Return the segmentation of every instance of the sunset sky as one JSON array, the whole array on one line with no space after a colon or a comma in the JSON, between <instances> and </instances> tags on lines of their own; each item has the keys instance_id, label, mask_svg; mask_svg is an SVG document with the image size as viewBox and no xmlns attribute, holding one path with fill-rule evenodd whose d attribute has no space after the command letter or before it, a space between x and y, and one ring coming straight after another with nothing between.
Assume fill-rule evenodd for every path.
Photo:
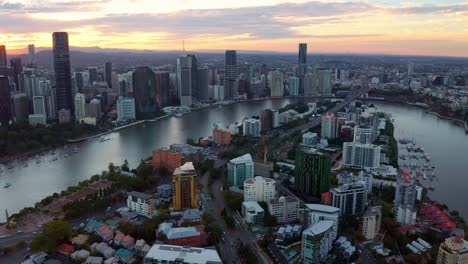
<instances>
[{"instance_id":1,"label":"sunset sky","mask_svg":"<svg viewBox=\"0 0 468 264\"><path fill-rule=\"evenodd\" d=\"M180 50L184 39L187 50L262 50L296 52L298 42L308 42L310 53L369 53L468 56L468 1L446 0L427 0L333 1L234 0L34 0L0 0L0 44L5 44L10 52L16 52L32 42L38 47L50 47L52 43L51 32L56 31L68 31L70 36L70 45L84 47L160 50Z\"/></svg>"}]
</instances>

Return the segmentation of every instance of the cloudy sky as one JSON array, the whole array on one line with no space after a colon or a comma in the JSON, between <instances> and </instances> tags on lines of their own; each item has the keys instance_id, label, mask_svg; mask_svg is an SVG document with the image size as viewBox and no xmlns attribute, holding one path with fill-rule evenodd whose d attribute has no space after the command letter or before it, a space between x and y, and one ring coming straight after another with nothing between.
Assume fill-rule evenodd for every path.
<instances>
[{"instance_id":1,"label":"cloudy sky","mask_svg":"<svg viewBox=\"0 0 468 264\"><path fill-rule=\"evenodd\" d=\"M297 52L297 42L308 42L309 52L332 53L369 53L435 55L468 56L468 1L452 0L345 0L316 1L298 0L292 1L280 0L76 0L0 0L0 43L5 44L12 53L32 43L39 47L51 47L51 31L69 31L71 46L134 49L165 50L180 50L184 39L187 50L221 50L228 49Z\"/></svg>"}]
</instances>

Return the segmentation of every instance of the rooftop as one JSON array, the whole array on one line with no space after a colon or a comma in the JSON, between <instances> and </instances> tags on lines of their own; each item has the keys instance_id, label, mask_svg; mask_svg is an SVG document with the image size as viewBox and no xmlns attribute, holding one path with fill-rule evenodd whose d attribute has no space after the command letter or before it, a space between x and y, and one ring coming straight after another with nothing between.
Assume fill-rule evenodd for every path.
<instances>
[{"instance_id":1,"label":"rooftop","mask_svg":"<svg viewBox=\"0 0 468 264\"><path fill-rule=\"evenodd\" d=\"M220 257L215 249L176 246L163 244L162 245L155 244L151 248L145 257L145 259L150 260L154 259L163 261L172 262L178 261L181 262L189 262L195 264L206 264L210 263L214 264L217 263L221 264L222 262Z\"/></svg>"},{"instance_id":2,"label":"rooftop","mask_svg":"<svg viewBox=\"0 0 468 264\"><path fill-rule=\"evenodd\" d=\"M200 234L200 232L198 232L197 228L193 227L180 227L178 228L171 228L167 234L167 238L170 239L175 239L188 237L199 236Z\"/></svg>"},{"instance_id":3,"label":"rooftop","mask_svg":"<svg viewBox=\"0 0 468 264\"><path fill-rule=\"evenodd\" d=\"M249 154L245 154L245 155L235 158L231 160L230 159L230 163L237 163L252 162L252 156Z\"/></svg>"},{"instance_id":4,"label":"rooftop","mask_svg":"<svg viewBox=\"0 0 468 264\"><path fill-rule=\"evenodd\" d=\"M329 213L337 213L341 210L340 209L335 207L321 204L305 204L305 208L306 207L311 210L314 211L324 212Z\"/></svg>"},{"instance_id":5,"label":"rooftop","mask_svg":"<svg viewBox=\"0 0 468 264\"><path fill-rule=\"evenodd\" d=\"M264 209L257 203L259 202L253 201L245 201L241 204L247 208L245 209L253 209L257 212L264 212Z\"/></svg>"},{"instance_id":6,"label":"rooftop","mask_svg":"<svg viewBox=\"0 0 468 264\"><path fill-rule=\"evenodd\" d=\"M328 221L321 221L316 223L312 225L303 232L306 233L310 235L316 236L321 234L332 228L332 227L334 223L333 221Z\"/></svg>"},{"instance_id":7,"label":"rooftop","mask_svg":"<svg viewBox=\"0 0 468 264\"><path fill-rule=\"evenodd\" d=\"M175 169L174 173L173 173L174 175L185 174L190 174L194 173L195 169L192 162L186 162L186 163L179 167Z\"/></svg>"},{"instance_id":8,"label":"rooftop","mask_svg":"<svg viewBox=\"0 0 468 264\"><path fill-rule=\"evenodd\" d=\"M150 194L139 192L133 191L128 193L129 196L137 197L145 200L149 199L153 196Z\"/></svg>"}]
</instances>

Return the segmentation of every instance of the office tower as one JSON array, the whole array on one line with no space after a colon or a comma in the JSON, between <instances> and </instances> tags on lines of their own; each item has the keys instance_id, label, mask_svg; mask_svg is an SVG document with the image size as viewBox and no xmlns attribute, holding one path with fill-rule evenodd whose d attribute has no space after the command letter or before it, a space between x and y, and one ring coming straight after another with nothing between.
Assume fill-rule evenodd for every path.
<instances>
[{"instance_id":1,"label":"office tower","mask_svg":"<svg viewBox=\"0 0 468 264\"><path fill-rule=\"evenodd\" d=\"M136 119L135 106L135 99L133 98L126 98L120 97L117 101L117 121L123 121L134 120Z\"/></svg>"},{"instance_id":2,"label":"office tower","mask_svg":"<svg viewBox=\"0 0 468 264\"><path fill-rule=\"evenodd\" d=\"M74 76L75 78L75 92L78 93L82 93L83 91L84 84L83 73L81 72L75 72Z\"/></svg>"},{"instance_id":3,"label":"office tower","mask_svg":"<svg viewBox=\"0 0 468 264\"><path fill-rule=\"evenodd\" d=\"M257 119L245 119L243 122L243 135L245 136L260 137L261 128L260 121Z\"/></svg>"},{"instance_id":4,"label":"office tower","mask_svg":"<svg viewBox=\"0 0 468 264\"><path fill-rule=\"evenodd\" d=\"M99 120L101 115L101 108L102 108L100 100L95 98L96 99L92 99L89 104L87 104L86 116L89 117L93 117L97 119L95 120Z\"/></svg>"},{"instance_id":5,"label":"office tower","mask_svg":"<svg viewBox=\"0 0 468 264\"><path fill-rule=\"evenodd\" d=\"M244 201L255 201L259 202L263 201L267 202L271 200L275 197L276 191L276 184L275 180L269 178L265 178L261 176L254 176L256 177L245 180L243 184L244 188Z\"/></svg>"},{"instance_id":6,"label":"office tower","mask_svg":"<svg viewBox=\"0 0 468 264\"><path fill-rule=\"evenodd\" d=\"M56 90L52 87L48 81L44 83L48 84L47 85L44 89L45 102L46 102L47 117L52 120L57 118L56 95Z\"/></svg>"},{"instance_id":7,"label":"office tower","mask_svg":"<svg viewBox=\"0 0 468 264\"><path fill-rule=\"evenodd\" d=\"M414 72L415 64L413 62L409 62L411 63L408 63L408 75L410 76L414 74Z\"/></svg>"},{"instance_id":8,"label":"office tower","mask_svg":"<svg viewBox=\"0 0 468 264\"><path fill-rule=\"evenodd\" d=\"M271 80L271 97L274 98L278 98L283 96L284 87L283 76L283 75L278 69L273 72L272 71Z\"/></svg>"},{"instance_id":9,"label":"office tower","mask_svg":"<svg viewBox=\"0 0 468 264\"><path fill-rule=\"evenodd\" d=\"M173 209L177 210L189 208L197 208L198 204L196 192L196 172L192 162L188 162L183 165L175 169L172 178L173 202Z\"/></svg>"},{"instance_id":10,"label":"office tower","mask_svg":"<svg viewBox=\"0 0 468 264\"><path fill-rule=\"evenodd\" d=\"M303 76L303 83L304 95L307 96L316 96L318 95L317 86L317 81L315 73L308 73Z\"/></svg>"},{"instance_id":11,"label":"office tower","mask_svg":"<svg viewBox=\"0 0 468 264\"><path fill-rule=\"evenodd\" d=\"M320 204L304 204L304 225L309 226L325 220L328 221L332 221L333 223L332 231L333 233L332 235L333 239L336 239L338 233L338 229L339 215L340 209L336 207Z\"/></svg>"},{"instance_id":12,"label":"office tower","mask_svg":"<svg viewBox=\"0 0 468 264\"><path fill-rule=\"evenodd\" d=\"M298 65L297 72L297 76L299 79L299 94L304 95L305 93L305 84L304 79L307 69L307 44L305 43L301 43L299 44Z\"/></svg>"},{"instance_id":13,"label":"office tower","mask_svg":"<svg viewBox=\"0 0 468 264\"><path fill-rule=\"evenodd\" d=\"M170 77L169 72L155 72L156 86L156 92L157 96L156 99L158 107L162 108L167 106L170 105Z\"/></svg>"},{"instance_id":14,"label":"office tower","mask_svg":"<svg viewBox=\"0 0 468 264\"><path fill-rule=\"evenodd\" d=\"M77 93L74 98L75 108L75 116L77 120L77 121L85 117L86 115L86 104L85 95L80 93Z\"/></svg>"},{"instance_id":15,"label":"office tower","mask_svg":"<svg viewBox=\"0 0 468 264\"><path fill-rule=\"evenodd\" d=\"M71 122L71 115L70 110L64 109L58 111L58 119L60 124L69 123Z\"/></svg>"},{"instance_id":16,"label":"office tower","mask_svg":"<svg viewBox=\"0 0 468 264\"><path fill-rule=\"evenodd\" d=\"M9 66L7 64L7 59L6 46L4 45L0 45L0 68L5 67Z\"/></svg>"},{"instance_id":17,"label":"office tower","mask_svg":"<svg viewBox=\"0 0 468 264\"><path fill-rule=\"evenodd\" d=\"M446 238L444 242L440 244L437 259L437 264L463 264L468 263L468 241L464 240L462 236L455 236L453 237Z\"/></svg>"},{"instance_id":18,"label":"office tower","mask_svg":"<svg viewBox=\"0 0 468 264\"><path fill-rule=\"evenodd\" d=\"M318 86L318 90L321 95L331 95L332 93L332 73L330 70L326 70L320 69L322 70L318 70L318 76L317 80Z\"/></svg>"},{"instance_id":19,"label":"office tower","mask_svg":"<svg viewBox=\"0 0 468 264\"><path fill-rule=\"evenodd\" d=\"M274 128L278 128L279 126L279 110L272 110L272 127Z\"/></svg>"},{"instance_id":20,"label":"office tower","mask_svg":"<svg viewBox=\"0 0 468 264\"><path fill-rule=\"evenodd\" d=\"M362 224L362 233L364 237L368 240L373 240L374 238L378 233L380 229L381 225L382 211L382 207L380 206L373 206L375 207L370 207L366 212L363 217Z\"/></svg>"},{"instance_id":21,"label":"office tower","mask_svg":"<svg viewBox=\"0 0 468 264\"><path fill-rule=\"evenodd\" d=\"M254 177L254 164L252 158L250 154L245 154L245 155L238 157L234 159L230 160L227 166L228 172L228 180L229 186L238 187L243 186L245 180L250 179Z\"/></svg>"},{"instance_id":22,"label":"office tower","mask_svg":"<svg viewBox=\"0 0 468 264\"><path fill-rule=\"evenodd\" d=\"M364 211L367 204L367 190L362 182L355 182L355 183L339 185L341 186L334 188L330 191L331 195L331 205L335 207L340 208L340 215L361 215Z\"/></svg>"},{"instance_id":23,"label":"office tower","mask_svg":"<svg viewBox=\"0 0 468 264\"><path fill-rule=\"evenodd\" d=\"M374 129L372 127L366 126L355 126L354 131L354 137L353 141L357 143L366 144L370 144L374 142L377 136Z\"/></svg>"},{"instance_id":24,"label":"office tower","mask_svg":"<svg viewBox=\"0 0 468 264\"><path fill-rule=\"evenodd\" d=\"M261 131L263 132L270 131L273 127L273 114L272 110L268 109L265 109L261 114Z\"/></svg>"},{"instance_id":25,"label":"office tower","mask_svg":"<svg viewBox=\"0 0 468 264\"><path fill-rule=\"evenodd\" d=\"M209 72L208 68L200 68L202 69L198 69L198 74L197 79L198 83L197 87L198 91L198 100L204 102L202 101L207 101L209 98L208 92L209 80Z\"/></svg>"},{"instance_id":26,"label":"office tower","mask_svg":"<svg viewBox=\"0 0 468 264\"><path fill-rule=\"evenodd\" d=\"M112 74L113 70L112 63L110 62L105 62L105 80L107 84L108 88L113 88L112 85Z\"/></svg>"},{"instance_id":27,"label":"office tower","mask_svg":"<svg viewBox=\"0 0 468 264\"><path fill-rule=\"evenodd\" d=\"M10 67L12 68L13 72L13 78L15 86L15 91L20 91L20 83L19 78L23 71L23 68L21 58L17 57L16 58L12 58L10 61Z\"/></svg>"},{"instance_id":28,"label":"office tower","mask_svg":"<svg viewBox=\"0 0 468 264\"><path fill-rule=\"evenodd\" d=\"M380 165L380 157L381 147L376 145L370 144L363 144L355 142L343 142L343 152L342 165L345 167L359 169L374 168L378 168Z\"/></svg>"},{"instance_id":29,"label":"office tower","mask_svg":"<svg viewBox=\"0 0 468 264\"><path fill-rule=\"evenodd\" d=\"M4 76L0 76L0 122L2 126L8 125L10 120L11 120L11 106L10 91L10 87L8 77Z\"/></svg>"},{"instance_id":30,"label":"office tower","mask_svg":"<svg viewBox=\"0 0 468 264\"><path fill-rule=\"evenodd\" d=\"M299 201L295 198L291 197L280 196L282 197L272 199L267 202L269 211L271 215L275 217L278 224L290 223L298 221L299 205Z\"/></svg>"},{"instance_id":31,"label":"office tower","mask_svg":"<svg viewBox=\"0 0 468 264\"><path fill-rule=\"evenodd\" d=\"M28 65L34 66L36 63L35 46L34 44L29 44L28 47Z\"/></svg>"},{"instance_id":32,"label":"office tower","mask_svg":"<svg viewBox=\"0 0 468 264\"><path fill-rule=\"evenodd\" d=\"M289 95L292 96L298 96L299 94L299 78L297 77L289 77Z\"/></svg>"},{"instance_id":33,"label":"office tower","mask_svg":"<svg viewBox=\"0 0 468 264\"><path fill-rule=\"evenodd\" d=\"M64 32L53 32L53 49L54 63L55 79L56 89L57 109L60 110L64 109L69 110L71 115L75 114L74 113L73 104L70 61L69 46L68 33Z\"/></svg>"},{"instance_id":34,"label":"office tower","mask_svg":"<svg viewBox=\"0 0 468 264\"><path fill-rule=\"evenodd\" d=\"M193 100L192 96L197 92L194 90L195 84L193 83L196 78L191 75L197 74L197 70L193 67L197 67L195 55L188 55L177 59L177 88L178 96L180 101L180 105L185 106L189 106L193 104Z\"/></svg>"},{"instance_id":35,"label":"office tower","mask_svg":"<svg viewBox=\"0 0 468 264\"><path fill-rule=\"evenodd\" d=\"M230 99L234 98L236 94L237 94L235 90L237 89L236 83L237 75L237 54L235 50L226 50L225 55L225 87L227 92L226 95L227 98Z\"/></svg>"},{"instance_id":36,"label":"office tower","mask_svg":"<svg viewBox=\"0 0 468 264\"><path fill-rule=\"evenodd\" d=\"M414 224L416 217L416 210L415 206L416 194L417 193L415 180L407 173L402 173L402 175L398 178L396 186L394 202L393 208L395 216L395 221L403 225L410 225Z\"/></svg>"},{"instance_id":37,"label":"office tower","mask_svg":"<svg viewBox=\"0 0 468 264\"><path fill-rule=\"evenodd\" d=\"M332 248L334 239L333 236L333 221L324 220L314 224L309 227L303 231L301 245L302 249L301 254L302 259L302 263L307 264L313 264L322 263L325 259Z\"/></svg>"},{"instance_id":38,"label":"office tower","mask_svg":"<svg viewBox=\"0 0 468 264\"><path fill-rule=\"evenodd\" d=\"M132 79L133 81L133 90L135 101L135 108L137 117L143 113L154 113L156 110L156 80L154 72L147 66L139 66L133 73Z\"/></svg>"},{"instance_id":39,"label":"office tower","mask_svg":"<svg viewBox=\"0 0 468 264\"><path fill-rule=\"evenodd\" d=\"M337 120L336 116L332 113L328 113L323 116L322 115L321 124L321 138L324 139L333 139L337 138L338 134L338 127Z\"/></svg>"},{"instance_id":40,"label":"office tower","mask_svg":"<svg viewBox=\"0 0 468 264\"><path fill-rule=\"evenodd\" d=\"M88 74L89 80L88 80L90 85L93 85L94 83L99 81L98 69L95 67L88 67Z\"/></svg>"},{"instance_id":41,"label":"office tower","mask_svg":"<svg viewBox=\"0 0 468 264\"><path fill-rule=\"evenodd\" d=\"M44 96L34 96L32 102L33 100L33 113L36 115L44 115L45 118L46 116L46 109L45 100Z\"/></svg>"},{"instance_id":42,"label":"office tower","mask_svg":"<svg viewBox=\"0 0 468 264\"><path fill-rule=\"evenodd\" d=\"M20 94L15 94L11 95L11 99L13 106L12 108L13 112L14 121L17 122L22 122L27 121L29 112L29 101L25 93L18 93Z\"/></svg>"},{"instance_id":43,"label":"office tower","mask_svg":"<svg viewBox=\"0 0 468 264\"><path fill-rule=\"evenodd\" d=\"M295 166L295 186L296 190L307 195L320 196L321 194L330 190L331 180L331 157L314 149L302 148L296 153Z\"/></svg>"}]
</instances>

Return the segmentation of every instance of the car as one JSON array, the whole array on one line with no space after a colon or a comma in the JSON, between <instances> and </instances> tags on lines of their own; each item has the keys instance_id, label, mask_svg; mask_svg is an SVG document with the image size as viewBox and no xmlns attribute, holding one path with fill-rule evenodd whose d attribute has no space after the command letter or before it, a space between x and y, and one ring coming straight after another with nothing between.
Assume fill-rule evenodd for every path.
<instances>
[{"instance_id":1,"label":"car","mask_svg":"<svg viewBox=\"0 0 468 264\"><path fill-rule=\"evenodd\" d=\"M18 230L17 233L23 233L23 231L22 230Z\"/></svg>"}]
</instances>

